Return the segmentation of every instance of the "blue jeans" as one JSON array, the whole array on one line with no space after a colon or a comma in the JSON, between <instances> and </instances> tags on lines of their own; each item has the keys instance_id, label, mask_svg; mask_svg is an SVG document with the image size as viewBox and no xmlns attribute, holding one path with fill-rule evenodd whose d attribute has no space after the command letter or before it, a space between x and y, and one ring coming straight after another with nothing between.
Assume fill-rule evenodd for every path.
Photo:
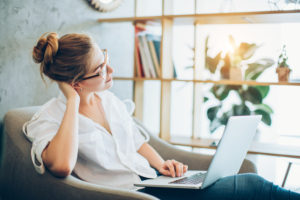
<instances>
[{"instance_id":1,"label":"blue jeans","mask_svg":"<svg viewBox=\"0 0 300 200\"><path fill-rule=\"evenodd\" d=\"M276 185L255 174L248 173L246 174L240 174L233 176L224 177L205 189L190 189L156 188L146 188L138 190L138 191L152 195L158 198L164 200L168 200L197 199L214 199L218 200L222 199L239 200L245 200L249 199L254 200L300 200L300 194L287 190Z\"/></svg>"}]
</instances>

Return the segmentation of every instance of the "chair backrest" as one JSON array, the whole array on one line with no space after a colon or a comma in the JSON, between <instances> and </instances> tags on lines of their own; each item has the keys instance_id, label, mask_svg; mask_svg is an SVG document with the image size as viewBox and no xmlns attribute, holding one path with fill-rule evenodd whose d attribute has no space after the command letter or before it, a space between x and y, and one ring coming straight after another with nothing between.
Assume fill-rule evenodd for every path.
<instances>
[{"instance_id":1,"label":"chair backrest","mask_svg":"<svg viewBox=\"0 0 300 200\"><path fill-rule=\"evenodd\" d=\"M150 136L149 144L153 147L154 147L155 150L159 152L164 159L171 159L171 157L169 158L170 151L174 151L174 146L161 139L157 136L149 131L143 124L143 123L136 118L133 117L133 119L139 130L139 131L144 132ZM163 153L165 152L169 152L167 154Z\"/></svg>"}]
</instances>

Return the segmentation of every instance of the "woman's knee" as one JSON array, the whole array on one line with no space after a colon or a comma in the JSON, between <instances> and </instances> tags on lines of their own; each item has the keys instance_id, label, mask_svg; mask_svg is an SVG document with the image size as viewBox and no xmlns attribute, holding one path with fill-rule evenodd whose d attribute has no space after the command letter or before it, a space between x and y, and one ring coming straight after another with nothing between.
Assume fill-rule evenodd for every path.
<instances>
[{"instance_id":1,"label":"woman's knee","mask_svg":"<svg viewBox=\"0 0 300 200\"><path fill-rule=\"evenodd\" d=\"M258 186L258 188L261 184L262 185L267 181L264 178L254 173L244 173L246 174L241 174L237 175L238 179L239 179L245 183L245 185L252 186Z\"/></svg>"}]
</instances>

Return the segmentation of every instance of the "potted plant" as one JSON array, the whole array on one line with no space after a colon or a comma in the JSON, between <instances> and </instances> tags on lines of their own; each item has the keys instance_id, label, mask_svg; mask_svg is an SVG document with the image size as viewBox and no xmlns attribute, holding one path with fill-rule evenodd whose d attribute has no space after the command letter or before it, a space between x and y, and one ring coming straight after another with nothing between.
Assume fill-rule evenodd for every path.
<instances>
[{"instance_id":1,"label":"potted plant","mask_svg":"<svg viewBox=\"0 0 300 200\"><path fill-rule=\"evenodd\" d=\"M230 34L229 39L230 44L231 48L231 51L225 52L221 51L213 58L207 55L209 49L208 48L208 43L209 37L206 38L206 48L205 52L206 56L206 67L211 73L215 73L216 69L220 69L220 73L221 79L227 79L239 81L244 79L243 78L242 69L246 69L249 62L249 59L253 56L256 50L259 46L255 44L251 44L249 43L243 42L238 45L236 43L233 37ZM225 54L224 58L221 54Z\"/></svg>"},{"instance_id":2,"label":"potted plant","mask_svg":"<svg viewBox=\"0 0 300 200\"><path fill-rule=\"evenodd\" d=\"M281 82L285 82L289 81L289 77L291 70L289 67L289 65L287 63L288 58L286 54L286 47L284 44L280 55L279 56L277 65L276 72L278 75L278 81Z\"/></svg>"},{"instance_id":3,"label":"potted plant","mask_svg":"<svg viewBox=\"0 0 300 200\"><path fill-rule=\"evenodd\" d=\"M264 100L268 94L270 89L270 86L248 85L212 85L209 95L205 97L205 102L213 101L217 103L207 109L207 116L210 121L210 133L212 133L221 126L226 125L230 116L243 115L258 114L262 115L262 120L267 126L272 124L271 115L273 112L272 108L268 105L264 103ZM206 40L206 68L213 74L220 70L220 74L221 78L225 78L230 77L230 70L233 68L244 67L245 71L242 78L244 80L256 80L265 70L273 65L274 61L268 58L262 58L252 62L248 61L255 53L259 45L246 43L244 42L234 48L232 54L227 53L223 59L220 51L215 57L211 57L207 54L209 49L208 46L208 37ZM231 103L229 97L231 93L235 93L238 98L240 103ZM231 37L231 42L233 43L233 38Z\"/></svg>"}]
</instances>

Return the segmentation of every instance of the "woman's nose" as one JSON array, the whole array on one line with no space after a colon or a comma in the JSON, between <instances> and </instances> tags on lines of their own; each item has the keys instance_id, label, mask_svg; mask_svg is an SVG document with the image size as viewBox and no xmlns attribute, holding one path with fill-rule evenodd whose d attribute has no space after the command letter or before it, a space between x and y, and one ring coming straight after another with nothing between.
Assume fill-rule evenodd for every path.
<instances>
[{"instance_id":1,"label":"woman's nose","mask_svg":"<svg viewBox=\"0 0 300 200\"><path fill-rule=\"evenodd\" d=\"M109 73L113 73L114 71L114 69L109 65L107 65L107 72Z\"/></svg>"}]
</instances>

